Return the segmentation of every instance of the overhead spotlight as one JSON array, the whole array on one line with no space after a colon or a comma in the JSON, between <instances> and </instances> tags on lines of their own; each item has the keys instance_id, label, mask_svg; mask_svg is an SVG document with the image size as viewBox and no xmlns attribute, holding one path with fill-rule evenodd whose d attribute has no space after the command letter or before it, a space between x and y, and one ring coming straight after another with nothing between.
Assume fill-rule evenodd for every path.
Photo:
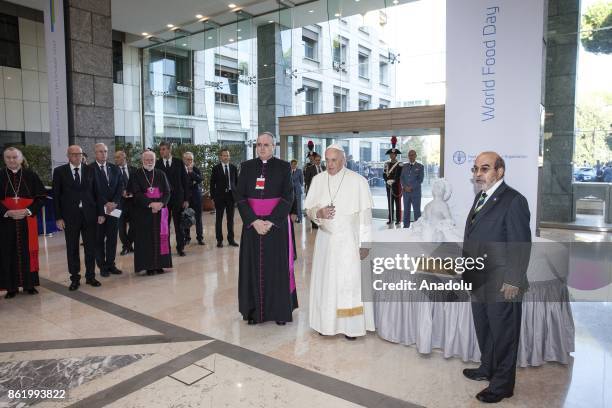
<instances>
[{"instance_id":1,"label":"overhead spotlight","mask_svg":"<svg viewBox=\"0 0 612 408\"><path fill-rule=\"evenodd\" d=\"M310 10L307 12L311 13L314 13L314 10Z\"/></svg>"},{"instance_id":2,"label":"overhead spotlight","mask_svg":"<svg viewBox=\"0 0 612 408\"><path fill-rule=\"evenodd\" d=\"M234 39L232 38L229 39L230 42L234 42Z\"/></svg>"},{"instance_id":3,"label":"overhead spotlight","mask_svg":"<svg viewBox=\"0 0 612 408\"><path fill-rule=\"evenodd\" d=\"M335 13L335 17L339 17L342 15L339 13Z\"/></svg>"},{"instance_id":4,"label":"overhead spotlight","mask_svg":"<svg viewBox=\"0 0 612 408\"><path fill-rule=\"evenodd\" d=\"M214 37L211 36L207 37L207 39L212 40L213 38Z\"/></svg>"},{"instance_id":5,"label":"overhead spotlight","mask_svg":"<svg viewBox=\"0 0 612 408\"><path fill-rule=\"evenodd\" d=\"M183 43L182 46L185 47L188 45L185 43Z\"/></svg>"},{"instance_id":6,"label":"overhead spotlight","mask_svg":"<svg viewBox=\"0 0 612 408\"><path fill-rule=\"evenodd\" d=\"M148 36L149 34L147 32L143 32L142 35L144 36Z\"/></svg>"},{"instance_id":7,"label":"overhead spotlight","mask_svg":"<svg viewBox=\"0 0 612 408\"><path fill-rule=\"evenodd\" d=\"M198 19L200 19L204 17L202 14L197 14L194 16Z\"/></svg>"},{"instance_id":8,"label":"overhead spotlight","mask_svg":"<svg viewBox=\"0 0 612 408\"><path fill-rule=\"evenodd\" d=\"M240 36L236 38L239 40L240 40L243 38Z\"/></svg>"},{"instance_id":9,"label":"overhead spotlight","mask_svg":"<svg viewBox=\"0 0 612 408\"><path fill-rule=\"evenodd\" d=\"M274 20L269 20L268 23L274 23Z\"/></svg>"},{"instance_id":10,"label":"overhead spotlight","mask_svg":"<svg viewBox=\"0 0 612 408\"><path fill-rule=\"evenodd\" d=\"M393 4L397 5L398 3L399 5L399 0L393 0Z\"/></svg>"},{"instance_id":11,"label":"overhead spotlight","mask_svg":"<svg viewBox=\"0 0 612 408\"><path fill-rule=\"evenodd\" d=\"M231 2L228 6L229 8L233 8L232 9L237 7L236 4L232 3Z\"/></svg>"},{"instance_id":12,"label":"overhead spotlight","mask_svg":"<svg viewBox=\"0 0 612 408\"><path fill-rule=\"evenodd\" d=\"M167 24L168 29L169 28L173 28L175 26L172 24Z\"/></svg>"},{"instance_id":13,"label":"overhead spotlight","mask_svg":"<svg viewBox=\"0 0 612 408\"><path fill-rule=\"evenodd\" d=\"M241 28L237 28L236 32L237 30L237 32L241 32Z\"/></svg>"}]
</instances>

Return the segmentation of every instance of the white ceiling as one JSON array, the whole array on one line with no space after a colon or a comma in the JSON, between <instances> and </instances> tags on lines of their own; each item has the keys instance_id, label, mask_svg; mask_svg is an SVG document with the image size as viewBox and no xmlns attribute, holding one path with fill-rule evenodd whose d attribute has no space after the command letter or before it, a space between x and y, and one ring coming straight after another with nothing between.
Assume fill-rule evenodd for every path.
<instances>
[{"instance_id":1,"label":"white ceiling","mask_svg":"<svg viewBox=\"0 0 612 408\"><path fill-rule=\"evenodd\" d=\"M132 45L142 47L153 44L142 36L143 31L163 40L171 40L178 35L168 28L166 24L172 24L188 32L199 32L211 25L204 26L195 16L199 13L220 25L227 25L237 21L237 15L227 6L231 3L237 4L238 8L251 15L260 16L253 21L255 26L273 21L289 27L299 27L332 19L336 13L348 16L393 6L392 0L281 0L285 4L292 4L296 6L292 13L282 9L286 7L279 4L278 0L112 0L112 29L130 34L128 41ZM28 7L43 10L44 0L7 0ZM415 0L399 0L401 4Z\"/></svg>"}]
</instances>

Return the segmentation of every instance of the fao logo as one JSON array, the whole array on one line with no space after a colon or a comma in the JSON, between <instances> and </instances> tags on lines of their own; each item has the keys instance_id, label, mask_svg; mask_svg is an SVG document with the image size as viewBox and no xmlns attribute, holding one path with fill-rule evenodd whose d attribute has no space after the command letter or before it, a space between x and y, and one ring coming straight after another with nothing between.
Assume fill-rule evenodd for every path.
<instances>
[{"instance_id":1,"label":"fao logo","mask_svg":"<svg viewBox=\"0 0 612 408\"><path fill-rule=\"evenodd\" d=\"M453 159L454 163L458 164L462 164L465 163L466 159L466 155L465 152L461 151L456 151L453 155Z\"/></svg>"}]
</instances>

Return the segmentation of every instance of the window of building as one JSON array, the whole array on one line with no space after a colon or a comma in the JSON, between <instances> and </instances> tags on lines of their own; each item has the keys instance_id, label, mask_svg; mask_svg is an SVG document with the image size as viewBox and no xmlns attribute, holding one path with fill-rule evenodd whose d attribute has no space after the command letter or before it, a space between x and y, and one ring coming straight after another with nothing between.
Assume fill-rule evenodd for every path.
<instances>
[{"instance_id":1,"label":"window of building","mask_svg":"<svg viewBox=\"0 0 612 408\"><path fill-rule=\"evenodd\" d=\"M112 41L113 59L113 82L119 84L123 84L123 58L122 41Z\"/></svg>"},{"instance_id":2,"label":"window of building","mask_svg":"<svg viewBox=\"0 0 612 408\"><path fill-rule=\"evenodd\" d=\"M386 160L385 155L386 157L386 153L390 148L391 150L391 144L389 143L380 143L379 146L379 157L381 158L381 162L382 161Z\"/></svg>"},{"instance_id":3,"label":"window of building","mask_svg":"<svg viewBox=\"0 0 612 408\"><path fill-rule=\"evenodd\" d=\"M382 85L388 86L389 82L389 66L388 61L386 57L380 56L379 67L379 83Z\"/></svg>"},{"instance_id":4,"label":"window of building","mask_svg":"<svg viewBox=\"0 0 612 408\"><path fill-rule=\"evenodd\" d=\"M305 114L315 114L319 113L319 108L320 88L321 86L319 82L304 78L302 83L305 90Z\"/></svg>"},{"instance_id":5,"label":"window of building","mask_svg":"<svg viewBox=\"0 0 612 408\"><path fill-rule=\"evenodd\" d=\"M192 109L192 98L193 94L191 86L191 74L192 56L191 52L182 50L166 51L150 50L149 78L150 88L151 95L164 98L164 113L168 114L191 115Z\"/></svg>"},{"instance_id":6,"label":"window of building","mask_svg":"<svg viewBox=\"0 0 612 408\"><path fill-rule=\"evenodd\" d=\"M369 95L359 93L359 109L360 111L369 110L370 108L371 100L371 96Z\"/></svg>"},{"instance_id":7,"label":"window of building","mask_svg":"<svg viewBox=\"0 0 612 408\"><path fill-rule=\"evenodd\" d=\"M385 109L389 108L390 104L390 101L382 99L379 99L379 103L378 108L381 109Z\"/></svg>"},{"instance_id":8,"label":"window of building","mask_svg":"<svg viewBox=\"0 0 612 408\"><path fill-rule=\"evenodd\" d=\"M346 139L342 139L344 140L339 140L337 143L342 147L345 153L346 157L347 157L351 154L350 147L350 141Z\"/></svg>"},{"instance_id":9,"label":"window of building","mask_svg":"<svg viewBox=\"0 0 612 408\"><path fill-rule=\"evenodd\" d=\"M345 72L347 71L348 49L348 39L341 36L338 36L333 43L333 62L334 68L337 72L341 70Z\"/></svg>"},{"instance_id":10,"label":"window of building","mask_svg":"<svg viewBox=\"0 0 612 408\"><path fill-rule=\"evenodd\" d=\"M0 66L3 66L17 68L21 68L20 59L20 49L19 36L18 17L6 15L0 13Z\"/></svg>"},{"instance_id":11,"label":"window of building","mask_svg":"<svg viewBox=\"0 0 612 408\"><path fill-rule=\"evenodd\" d=\"M348 89L338 87L334 87L334 112L344 112L348 110L348 93L349 93Z\"/></svg>"},{"instance_id":12,"label":"window of building","mask_svg":"<svg viewBox=\"0 0 612 408\"><path fill-rule=\"evenodd\" d=\"M366 79L369 79L369 72L370 54L370 50L364 47L360 46L358 56L359 77Z\"/></svg>"},{"instance_id":13,"label":"window of building","mask_svg":"<svg viewBox=\"0 0 612 408\"><path fill-rule=\"evenodd\" d=\"M188 144L193 143L193 129L185 127L177 127L165 126L163 136L154 136L154 144L157 145L164 140L177 145L184 144Z\"/></svg>"},{"instance_id":14,"label":"window of building","mask_svg":"<svg viewBox=\"0 0 612 408\"><path fill-rule=\"evenodd\" d=\"M318 61L318 51L319 33L313 29L303 28L302 31L302 40L304 44L304 57L311 60Z\"/></svg>"},{"instance_id":15,"label":"window of building","mask_svg":"<svg viewBox=\"0 0 612 408\"><path fill-rule=\"evenodd\" d=\"M25 145L25 132L15 131L10 131L0 130L0 150L4 151L3 150L8 147L16 145Z\"/></svg>"},{"instance_id":16,"label":"window of building","mask_svg":"<svg viewBox=\"0 0 612 408\"><path fill-rule=\"evenodd\" d=\"M372 160L372 142L360 141L360 161L363 162L368 162Z\"/></svg>"},{"instance_id":17,"label":"window of building","mask_svg":"<svg viewBox=\"0 0 612 408\"><path fill-rule=\"evenodd\" d=\"M216 102L234 104L238 104L238 81L240 74L238 69L236 68L225 65L218 65L215 70L215 81L221 82L222 86L215 91L215 98Z\"/></svg>"}]
</instances>

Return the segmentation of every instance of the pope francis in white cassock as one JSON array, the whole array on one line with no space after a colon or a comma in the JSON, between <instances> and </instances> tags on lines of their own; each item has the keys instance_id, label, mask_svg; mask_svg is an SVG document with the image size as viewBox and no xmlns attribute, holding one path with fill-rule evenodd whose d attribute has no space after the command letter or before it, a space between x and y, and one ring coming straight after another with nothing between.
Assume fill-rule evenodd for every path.
<instances>
[{"instance_id":1,"label":"pope francis in white cassock","mask_svg":"<svg viewBox=\"0 0 612 408\"><path fill-rule=\"evenodd\" d=\"M334 144L326 148L325 155L327 170L313 177L304 205L307 214L319 227L316 238L313 257L310 291L310 327L323 335L344 334L347 339L353 340L358 336L364 336L367 331L375 331L372 304L362 302L361 283L360 243L371 242L371 225L373 201L366 179L345 167L345 155L341 146ZM368 250L361 250L364 258Z\"/></svg>"}]
</instances>

